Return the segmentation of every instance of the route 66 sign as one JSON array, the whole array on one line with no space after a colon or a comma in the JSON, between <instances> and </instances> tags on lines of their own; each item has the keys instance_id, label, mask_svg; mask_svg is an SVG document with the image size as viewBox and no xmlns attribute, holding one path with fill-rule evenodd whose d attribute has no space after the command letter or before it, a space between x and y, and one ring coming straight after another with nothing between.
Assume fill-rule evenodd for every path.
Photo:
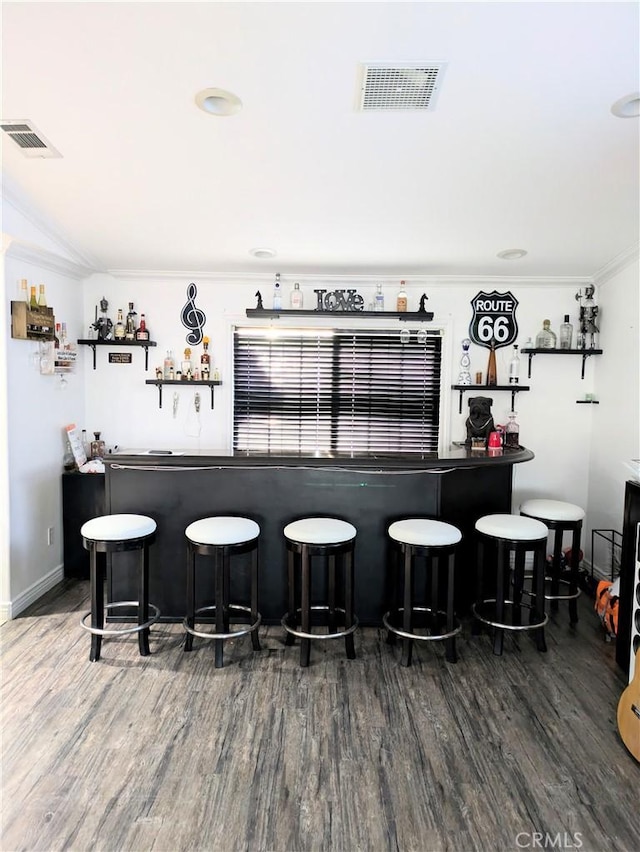
<instances>
[{"instance_id":1,"label":"route 66 sign","mask_svg":"<svg viewBox=\"0 0 640 852\"><path fill-rule=\"evenodd\" d=\"M474 343L490 349L492 340L496 349L506 346L514 342L517 338L518 328L515 316L515 312L518 302L510 292L499 293L495 290L489 293L481 291L472 299L471 303L473 314L469 329L470 337Z\"/></svg>"}]
</instances>

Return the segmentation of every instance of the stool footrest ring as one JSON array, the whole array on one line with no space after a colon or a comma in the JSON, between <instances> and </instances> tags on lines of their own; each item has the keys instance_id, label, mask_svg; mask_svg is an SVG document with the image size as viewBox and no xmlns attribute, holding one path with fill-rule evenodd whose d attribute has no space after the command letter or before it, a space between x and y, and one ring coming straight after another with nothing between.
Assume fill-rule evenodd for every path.
<instances>
[{"instance_id":1,"label":"stool footrest ring","mask_svg":"<svg viewBox=\"0 0 640 852\"><path fill-rule=\"evenodd\" d=\"M189 626L186 617L183 621L183 628L190 634L199 638L220 640L225 639L239 638L252 632L257 629L263 619L259 613L256 620L248 625L239 629L224 633L199 631ZM251 608L235 604L228 604L228 610L232 612L239 612L251 614ZM206 612L216 612L216 606L212 605L196 609L195 616L201 615Z\"/></svg>"},{"instance_id":2,"label":"stool footrest ring","mask_svg":"<svg viewBox=\"0 0 640 852\"><path fill-rule=\"evenodd\" d=\"M495 621L483 616L479 614L477 607L488 604L497 604L496 599L486 599L472 604L472 611L474 616L481 622L490 626L506 630L522 631L538 629L545 626L548 622L548 615L545 614L543 620L537 622L524 625L513 624ZM514 601L504 600L504 606L517 606L523 609L534 610L533 606L526 603L521 603L515 604Z\"/></svg>"},{"instance_id":3,"label":"stool footrest ring","mask_svg":"<svg viewBox=\"0 0 640 852\"><path fill-rule=\"evenodd\" d=\"M459 634L462 630L462 626L459 620L455 619L456 625L453 630L445 633L434 633L427 635L408 632L396 627L391 624L391 617L394 615L404 613L404 607L399 607L385 613L382 618L383 623L387 630L400 637L412 640L423 641L434 641L447 639ZM428 607L414 606L411 612L422 612L440 615L446 618L447 614L444 610L434 610Z\"/></svg>"},{"instance_id":4,"label":"stool footrest ring","mask_svg":"<svg viewBox=\"0 0 640 852\"><path fill-rule=\"evenodd\" d=\"M305 639L317 639L321 640L341 638L355 632L359 624L357 616L353 616L353 623L351 627L336 632L323 634L319 633L308 633L292 628L288 623L290 615L287 611L281 619L281 625L287 632L297 637ZM310 606L311 611L323 611L327 612L331 609L325 605ZM336 607L334 611L338 613L345 614L344 608ZM295 612L302 613L299 607Z\"/></svg>"},{"instance_id":5,"label":"stool footrest ring","mask_svg":"<svg viewBox=\"0 0 640 852\"><path fill-rule=\"evenodd\" d=\"M544 597L546 601L555 601L572 600L577 599L580 595L582 590L578 589L573 593L552 595L545 592ZM535 598L536 594L531 589L523 589L523 594L525 594L529 597ZM556 582L561 585L570 586L570 581L563 579L558 579ZM544 580L548 583L553 582L554 577L546 576ZM531 575L529 574L525 574L525 579L530 579Z\"/></svg>"},{"instance_id":6,"label":"stool footrest ring","mask_svg":"<svg viewBox=\"0 0 640 852\"><path fill-rule=\"evenodd\" d=\"M153 624L157 622L161 614L159 608L153 604L149 603L148 608L153 611L153 615L143 624L125 628L116 628L106 629L96 628L86 624L85 622L87 618L91 617L91 612L86 613L82 618L80 624L82 628L93 634L107 637L112 636L117 636L136 633L148 628ZM104 610L108 612L110 610L125 607L139 607L139 601L123 601L104 604Z\"/></svg>"}]
</instances>

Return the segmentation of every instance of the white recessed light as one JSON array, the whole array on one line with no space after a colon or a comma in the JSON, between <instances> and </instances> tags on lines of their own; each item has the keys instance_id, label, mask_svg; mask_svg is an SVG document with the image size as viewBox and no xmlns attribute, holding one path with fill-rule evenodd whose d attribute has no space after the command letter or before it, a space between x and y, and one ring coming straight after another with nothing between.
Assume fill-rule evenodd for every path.
<instances>
[{"instance_id":1,"label":"white recessed light","mask_svg":"<svg viewBox=\"0 0 640 852\"><path fill-rule=\"evenodd\" d=\"M635 92L621 98L614 103L611 108L611 112L618 117L625 118L636 117L640 116L640 92Z\"/></svg>"},{"instance_id":2,"label":"white recessed light","mask_svg":"<svg viewBox=\"0 0 640 852\"><path fill-rule=\"evenodd\" d=\"M274 249L265 247L252 248L249 253L254 257L260 259L270 259L276 257L276 252Z\"/></svg>"},{"instance_id":3,"label":"white recessed light","mask_svg":"<svg viewBox=\"0 0 640 852\"><path fill-rule=\"evenodd\" d=\"M508 260L516 260L521 258L527 255L527 251L523 249L509 249L497 253L497 257L501 259Z\"/></svg>"},{"instance_id":4,"label":"white recessed light","mask_svg":"<svg viewBox=\"0 0 640 852\"><path fill-rule=\"evenodd\" d=\"M196 103L200 109L212 115L221 116L225 116L233 114L239 111L242 107L242 102L236 95L218 88L208 88L199 92L195 98Z\"/></svg>"}]
</instances>

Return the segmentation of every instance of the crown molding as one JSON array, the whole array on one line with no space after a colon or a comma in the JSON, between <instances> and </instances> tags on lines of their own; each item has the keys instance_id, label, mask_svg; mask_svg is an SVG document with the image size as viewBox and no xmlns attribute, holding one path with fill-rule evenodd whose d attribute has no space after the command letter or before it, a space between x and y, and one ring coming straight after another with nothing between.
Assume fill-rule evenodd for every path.
<instances>
[{"instance_id":1,"label":"crown molding","mask_svg":"<svg viewBox=\"0 0 640 852\"><path fill-rule=\"evenodd\" d=\"M494 289L505 286L515 285L536 287L549 286L559 286L576 287L591 283L591 276L515 276L408 274L403 272L379 274L374 270L369 274L353 274L323 273L320 268L317 273L306 273L296 274L282 273L280 278L281 282L320 283L325 282L331 285L368 285L381 283L385 286L398 286L401 279L405 281L407 286L486 286ZM261 284L271 283L276 272L248 272L236 271L232 272L196 270L180 270L176 271L127 269L106 269L106 274L118 279L148 279L172 281L178 280L183 281L187 280L197 282L208 281L228 284L232 283Z\"/></svg>"},{"instance_id":2,"label":"crown molding","mask_svg":"<svg viewBox=\"0 0 640 852\"><path fill-rule=\"evenodd\" d=\"M615 257L596 272L593 276L593 283L598 286L602 285L629 266L640 258L640 243L636 243Z\"/></svg>"},{"instance_id":3,"label":"crown molding","mask_svg":"<svg viewBox=\"0 0 640 852\"><path fill-rule=\"evenodd\" d=\"M79 280L87 278L94 273L94 269L68 259L62 256L44 249L40 246L3 235L2 254L7 257L36 265L56 273Z\"/></svg>"},{"instance_id":4,"label":"crown molding","mask_svg":"<svg viewBox=\"0 0 640 852\"><path fill-rule=\"evenodd\" d=\"M96 260L80 251L60 232L49 218L38 212L21 191L12 186L3 175L1 192L3 201L9 204L29 222L46 236L57 244L70 255L72 263L89 270L89 274L103 270ZM53 251L47 253L54 255Z\"/></svg>"}]
</instances>

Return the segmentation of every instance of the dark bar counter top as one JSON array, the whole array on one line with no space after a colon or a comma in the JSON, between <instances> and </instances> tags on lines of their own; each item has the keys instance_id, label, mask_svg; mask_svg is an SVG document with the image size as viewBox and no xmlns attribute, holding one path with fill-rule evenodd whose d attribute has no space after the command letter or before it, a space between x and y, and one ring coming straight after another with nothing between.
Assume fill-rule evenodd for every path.
<instances>
[{"instance_id":1,"label":"dark bar counter top","mask_svg":"<svg viewBox=\"0 0 640 852\"><path fill-rule=\"evenodd\" d=\"M473 539L475 520L486 513L511 511L512 466L535 458L533 452L525 448L506 448L502 451L476 451L467 446L454 444L446 451L435 456L304 457L252 455L231 456L214 451L122 450L105 458L105 512L146 514L157 520L157 539L150 552L150 598L161 610L163 620L181 621L184 613L186 556L185 527L194 520L214 514L247 515L261 526L260 551L260 607L265 623L278 623L286 608L286 553L282 532L288 522L309 515L331 515L351 522L357 529L355 556L355 608L362 624L378 625L387 607L391 587L386 530L391 522L406 517L435 517L458 526L463 534L456 568L456 605L461 614L471 605L475 567ZM108 575L108 592L110 600L135 600L136 594L126 563L131 554L118 554ZM198 570L199 605L210 604L213 593L210 570L204 560ZM238 583L246 572L240 563Z\"/></svg>"}]
</instances>

